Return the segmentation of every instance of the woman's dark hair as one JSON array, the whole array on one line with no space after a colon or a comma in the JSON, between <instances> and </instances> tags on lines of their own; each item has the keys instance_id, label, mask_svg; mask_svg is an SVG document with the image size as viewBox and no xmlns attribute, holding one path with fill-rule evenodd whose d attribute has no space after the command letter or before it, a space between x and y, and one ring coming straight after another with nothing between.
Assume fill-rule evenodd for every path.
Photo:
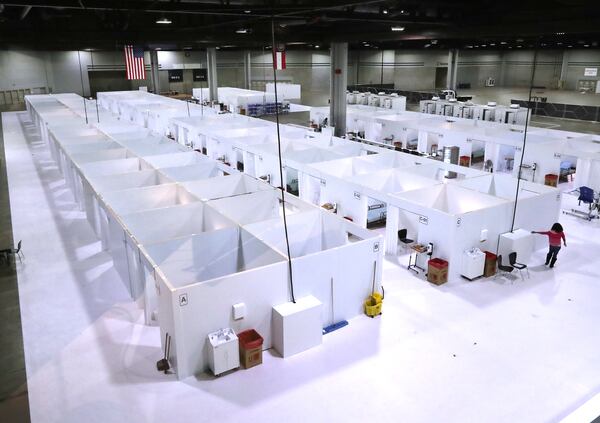
<instances>
[{"instance_id":1,"label":"woman's dark hair","mask_svg":"<svg viewBox=\"0 0 600 423\"><path fill-rule=\"evenodd\" d=\"M559 223L554 223L551 228L552 231L559 232L559 233L563 232L563 228L561 224Z\"/></svg>"}]
</instances>

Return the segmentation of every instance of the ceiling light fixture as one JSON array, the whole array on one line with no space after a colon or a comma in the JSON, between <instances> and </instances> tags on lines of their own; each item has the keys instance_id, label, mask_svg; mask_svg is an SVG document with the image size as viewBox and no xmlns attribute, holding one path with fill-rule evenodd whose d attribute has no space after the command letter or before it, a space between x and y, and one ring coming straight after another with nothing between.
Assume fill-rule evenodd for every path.
<instances>
[{"instance_id":1,"label":"ceiling light fixture","mask_svg":"<svg viewBox=\"0 0 600 423\"><path fill-rule=\"evenodd\" d=\"M238 34L246 34L248 33L248 29L244 28L241 28L234 31Z\"/></svg>"},{"instance_id":2,"label":"ceiling light fixture","mask_svg":"<svg viewBox=\"0 0 600 423\"><path fill-rule=\"evenodd\" d=\"M251 13L251 10L244 10L244 13L249 14Z\"/></svg>"},{"instance_id":3,"label":"ceiling light fixture","mask_svg":"<svg viewBox=\"0 0 600 423\"><path fill-rule=\"evenodd\" d=\"M388 14L388 10L387 9L383 9L382 12L384 14Z\"/></svg>"},{"instance_id":4,"label":"ceiling light fixture","mask_svg":"<svg viewBox=\"0 0 600 423\"><path fill-rule=\"evenodd\" d=\"M319 45L315 45L315 48L320 48L320 46Z\"/></svg>"},{"instance_id":5,"label":"ceiling light fixture","mask_svg":"<svg viewBox=\"0 0 600 423\"><path fill-rule=\"evenodd\" d=\"M171 24L172 22L171 20L165 17L163 17L157 20L156 21L157 24Z\"/></svg>"},{"instance_id":6,"label":"ceiling light fixture","mask_svg":"<svg viewBox=\"0 0 600 423\"><path fill-rule=\"evenodd\" d=\"M392 26L391 29L393 32L400 32L405 30L405 27L401 26Z\"/></svg>"},{"instance_id":7,"label":"ceiling light fixture","mask_svg":"<svg viewBox=\"0 0 600 423\"><path fill-rule=\"evenodd\" d=\"M506 45L508 43L504 41L503 41L499 43L502 45Z\"/></svg>"}]
</instances>

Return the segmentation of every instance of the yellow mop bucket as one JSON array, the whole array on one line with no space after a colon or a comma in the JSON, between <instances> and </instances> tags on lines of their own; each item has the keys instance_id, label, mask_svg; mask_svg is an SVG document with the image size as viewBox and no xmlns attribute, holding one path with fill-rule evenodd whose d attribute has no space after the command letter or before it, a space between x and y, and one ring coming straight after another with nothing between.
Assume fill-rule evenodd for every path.
<instances>
[{"instance_id":1,"label":"yellow mop bucket","mask_svg":"<svg viewBox=\"0 0 600 423\"><path fill-rule=\"evenodd\" d=\"M382 313L382 302L383 298L382 294L376 293L371 294L364 303L364 311L366 315L372 318Z\"/></svg>"},{"instance_id":2,"label":"yellow mop bucket","mask_svg":"<svg viewBox=\"0 0 600 423\"><path fill-rule=\"evenodd\" d=\"M382 286L382 294L375 292L376 265L376 260L374 264L372 294L365 300L364 305L364 311L366 315L372 318L381 314L382 312L382 302L384 298L384 292Z\"/></svg>"}]
</instances>

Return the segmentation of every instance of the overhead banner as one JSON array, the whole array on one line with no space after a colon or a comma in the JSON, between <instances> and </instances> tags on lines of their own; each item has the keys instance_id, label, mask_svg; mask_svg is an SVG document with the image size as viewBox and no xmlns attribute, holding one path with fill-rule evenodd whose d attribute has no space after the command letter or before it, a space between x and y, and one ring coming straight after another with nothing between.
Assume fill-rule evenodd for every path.
<instances>
[{"instance_id":1,"label":"overhead banner","mask_svg":"<svg viewBox=\"0 0 600 423\"><path fill-rule=\"evenodd\" d=\"M590 77L594 77L598 76L598 68L585 68L584 71L584 76Z\"/></svg>"}]
</instances>

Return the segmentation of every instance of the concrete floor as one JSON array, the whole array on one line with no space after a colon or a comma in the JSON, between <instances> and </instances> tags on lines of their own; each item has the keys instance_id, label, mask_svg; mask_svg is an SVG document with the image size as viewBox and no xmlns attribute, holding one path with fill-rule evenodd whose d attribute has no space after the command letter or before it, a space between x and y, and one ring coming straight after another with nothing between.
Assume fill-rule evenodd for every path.
<instances>
[{"instance_id":1,"label":"concrete floor","mask_svg":"<svg viewBox=\"0 0 600 423\"><path fill-rule=\"evenodd\" d=\"M561 221L566 228L569 246L562 251L556 268L550 271L541 264L546 251L536 251L530 264L531 279L489 279L435 287L405 269L407 256L385 258L383 282L386 289L383 317L375 319L360 317L351 320L348 327L326 336L322 346L285 360L265 351L263 365L215 379L205 375L179 380L155 371L155 362L161 355L158 329L144 326L142 312L136 303L129 300L107 253L101 251L98 240L75 204L48 152L22 114L4 114L14 230L28 245L26 265L18 265L32 422L196 422L284 421L288 422L362 421L527 422L557 422L591 399L600 389L600 359L596 334L600 319L596 300L600 295L596 261L600 254L600 221L588 222L562 214ZM565 195L565 208L576 207L576 197ZM591 404L597 416L600 404Z\"/></svg>"},{"instance_id":2,"label":"concrete floor","mask_svg":"<svg viewBox=\"0 0 600 423\"><path fill-rule=\"evenodd\" d=\"M27 390L27 381L23 345L17 276L15 264L13 261L10 266L0 265L0 333L2 337L0 344L0 355L3 359L2 370L0 378L0 422L30 422ZM13 238L8 185L6 171L6 164L2 123L0 119L0 249L13 248Z\"/></svg>"}]
</instances>

